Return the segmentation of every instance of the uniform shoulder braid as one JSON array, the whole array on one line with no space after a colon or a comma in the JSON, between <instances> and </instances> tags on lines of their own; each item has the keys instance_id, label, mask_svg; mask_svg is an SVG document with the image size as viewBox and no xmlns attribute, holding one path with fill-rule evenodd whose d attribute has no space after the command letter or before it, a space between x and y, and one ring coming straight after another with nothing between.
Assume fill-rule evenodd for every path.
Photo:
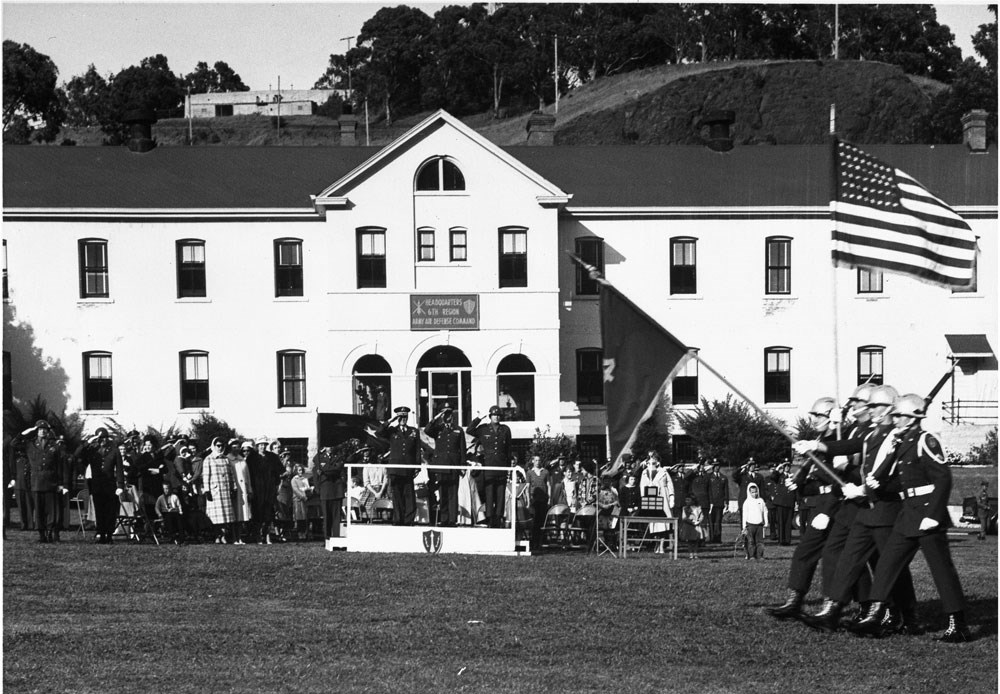
<instances>
[{"instance_id":1,"label":"uniform shoulder braid","mask_svg":"<svg viewBox=\"0 0 1000 694\"><path fill-rule=\"evenodd\" d=\"M922 432L919 439L919 453L926 456L932 461L942 465L946 464L942 446L936 437L932 434L928 432Z\"/></svg>"}]
</instances>

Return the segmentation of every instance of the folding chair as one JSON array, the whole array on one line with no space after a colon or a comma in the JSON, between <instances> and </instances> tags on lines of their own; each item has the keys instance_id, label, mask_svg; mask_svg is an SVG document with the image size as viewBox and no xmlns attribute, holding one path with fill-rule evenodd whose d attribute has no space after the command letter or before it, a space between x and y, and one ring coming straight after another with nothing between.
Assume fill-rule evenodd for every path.
<instances>
[{"instance_id":1,"label":"folding chair","mask_svg":"<svg viewBox=\"0 0 1000 694\"><path fill-rule=\"evenodd\" d=\"M588 504L580 509L575 515L569 530L569 542L570 546L576 548L585 547L589 547L589 542L591 537L590 533L595 530L597 511L596 505L592 504Z\"/></svg>"},{"instance_id":2,"label":"folding chair","mask_svg":"<svg viewBox=\"0 0 1000 694\"><path fill-rule=\"evenodd\" d=\"M565 547L568 542L568 533L570 510L566 504L556 504L548 509L542 529L542 547L552 547L554 546Z\"/></svg>"},{"instance_id":3,"label":"folding chair","mask_svg":"<svg viewBox=\"0 0 1000 694\"><path fill-rule=\"evenodd\" d=\"M358 499L352 497L350 500L350 509L349 511L352 522L363 522L363 512L364 508Z\"/></svg>"},{"instance_id":4,"label":"folding chair","mask_svg":"<svg viewBox=\"0 0 1000 694\"><path fill-rule=\"evenodd\" d=\"M384 523L391 522L393 505L391 499L379 499L374 502L373 508L374 516L371 520L374 522Z\"/></svg>"},{"instance_id":5,"label":"folding chair","mask_svg":"<svg viewBox=\"0 0 1000 694\"><path fill-rule=\"evenodd\" d=\"M70 499L70 507L76 510L78 517L78 532L86 539L86 530L85 526L86 522L87 514L89 510L90 496L89 491L81 488L75 496Z\"/></svg>"}]
</instances>

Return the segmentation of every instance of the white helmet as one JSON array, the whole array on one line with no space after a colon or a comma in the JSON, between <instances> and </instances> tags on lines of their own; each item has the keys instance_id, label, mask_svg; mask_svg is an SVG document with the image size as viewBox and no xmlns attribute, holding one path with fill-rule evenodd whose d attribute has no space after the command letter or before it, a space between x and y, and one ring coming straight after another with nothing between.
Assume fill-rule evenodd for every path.
<instances>
[{"instance_id":1,"label":"white helmet","mask_svg":"<svg viewBox=\"0 0 1000 694\"><path fill-rule=\"evenodd\" d=\"M868 403L872 392L876 387L874 384L866 383L857 387L851 396L848 398L847 403L850 404L857 402L862 403Z\"/></svg>"},{"instance_id":2,"label":"white helmet","mask_svg":"<svg viewBox=\"0 0 1000 694\"><path fill-rule=\"evenodd\" d=\"M887 385L881 385L873 388L869 396L868 402L870 406L880 405L881 406L892 406L899 397L898 392L894 387Z\"/></svg>"},{"instance_id":3,"label":"white helmet","mask_svg":"<svg viewBox=\"0 0 1000 694\"><path fill-rule=\"evenodd\" d=\"M831 411L836 407L836 402L834 398L830 397L821 397L815 401L810 409L809 414L816 416L829 416Z\"/></svg>"},{"instance_id":4,"label":"white helmet","mask_svg":"<svg viewBox=\"0 0 1000 694\"><path fill-rule=\"evenodd\" d=\"M898 399L891 410L891 414L896 415L903 415L916 418L924 418L926 415L926 404L924 398L916 394L911 393L904 395Z\"/></svg>"}]
</instances>

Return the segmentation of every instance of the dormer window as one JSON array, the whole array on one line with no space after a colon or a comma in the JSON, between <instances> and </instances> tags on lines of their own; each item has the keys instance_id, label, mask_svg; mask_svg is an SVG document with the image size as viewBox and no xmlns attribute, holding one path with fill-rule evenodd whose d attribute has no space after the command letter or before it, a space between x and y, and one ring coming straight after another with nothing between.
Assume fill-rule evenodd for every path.
<instances>
[{"instance_id":1,"label":"dormer window","mask_svg":"<svg viewBox=\"0 0 1000 694\"><path fill-rule=\"evenodd\" d=\"M424 163L416 175L416 191L464 191L466 187L464 177L461 171L455 163L446 157L437 157Z\"/></svg>"}]
</instances>

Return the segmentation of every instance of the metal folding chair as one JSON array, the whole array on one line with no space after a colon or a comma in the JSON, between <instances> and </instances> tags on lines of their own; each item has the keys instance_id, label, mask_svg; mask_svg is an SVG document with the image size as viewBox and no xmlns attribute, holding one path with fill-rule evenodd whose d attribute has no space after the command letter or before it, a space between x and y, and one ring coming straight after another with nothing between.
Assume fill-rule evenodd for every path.
<instances>
[{"instance_id":1,"label":"metal folding chair","mask_svg":"<svg viewBox=\"0 0 1000 694\"><path fill-rule=\"evenodd\" d=\"M70 499L70 505L72 509L75 509L78 515L78 533L82 535L85 540L87 536L85 527L90 501L90 495L89 491L85 489L80 489L75 496Z\"/></svg>"}]
</instances>

